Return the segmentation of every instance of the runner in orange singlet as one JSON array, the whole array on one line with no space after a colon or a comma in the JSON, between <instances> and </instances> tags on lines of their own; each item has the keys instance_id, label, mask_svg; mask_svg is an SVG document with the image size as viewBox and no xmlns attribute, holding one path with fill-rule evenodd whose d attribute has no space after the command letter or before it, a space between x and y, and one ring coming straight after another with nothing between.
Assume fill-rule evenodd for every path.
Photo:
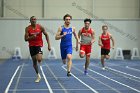
<instances>
[{"instance_id":1,"label":"runner in orange singlet","mask_svg":"<svg viewBox=\"0 0 140 93\"><path fill-rule=\"evenodd\" d=\"M38 67L37 62L39 62L39 64L42 60L42 54L43 54L42 49L43 45L42 34L42 32L45 36L48 44L48 48L49 52L51 49L50 44L49 37L47 33L43 27L39 24L36 24L36 20L37 20L35 16L32 16L30 19L31 26L30 24L27 28L26 26L25 32L25 36L24 37L25 41L28 41L29 45L30 54L32 58L33 64L33 66L37 75L37 80L36 78L35 82L39 82L41 78L41 77L38 71Z\"/></svg>"},{"instance_id":2,"label":"runner in orange singlet","mask_svg":"<svg viewBox=\"0 0 140 93\"><path fill-rule=\"evenodd\" d=\"M101 45L101 63L103 68L101 69L105 70L105 67L104 62L105 64L104 60L105 58L108 59L110 58L110 54L109 56L111 46L110 45L110 40L112 40L112 49L114 49L114 40L112 36L108 31L108 26L107 25L103 25L102 28L103 32L99 38L98 44L99 44L100 47Z\"/></svg>"}]
</instances>

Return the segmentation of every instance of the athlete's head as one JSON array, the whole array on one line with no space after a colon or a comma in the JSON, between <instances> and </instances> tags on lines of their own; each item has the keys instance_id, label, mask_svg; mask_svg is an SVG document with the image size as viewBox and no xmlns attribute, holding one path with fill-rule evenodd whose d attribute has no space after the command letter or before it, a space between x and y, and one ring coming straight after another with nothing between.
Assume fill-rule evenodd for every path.
<instances>
[{"instance_id":1,"label":"athlete's head","mask_svg":"<svg viewBox=\"0 0 140 93\"><path fill-rule=\"evenodd\" d=\"M89 28L91 23L91 19L85 18L87 19L84 19L85 28L88 29Z\"/></svg>"},{"instance_id":2,"label":"athlete's head","mask_svg":"<svg viewBox=\"0 0 140 93\"><path fill-rule=\"evenodd\" d=\"M36 24L36 20L37 20L35 16L31 16L30 18L30 22L32 25Z\"/></svg>"},{"instance_id":3,"label":"athlete's head","mask_svg":"<svg viewBox=\"0 0 140 93\"><path fill-rule=\"evenodd\" d=\"M108 28L108 26L107 25L103 25L102 28L102 29L104 33L107 32Z\"/></svg>"},{"instance_id":4,"label":"athlete's head","mask_svg":"<svg viewBox=\"0 0 140 93\"><path fill-rule=\"evenodd\" d=\"M71 18L72 20L72 16L68 14L67 14L63 17L63 21L64 20L66 25L69 25L70 23Z\"/></svg>"}]
</instances>

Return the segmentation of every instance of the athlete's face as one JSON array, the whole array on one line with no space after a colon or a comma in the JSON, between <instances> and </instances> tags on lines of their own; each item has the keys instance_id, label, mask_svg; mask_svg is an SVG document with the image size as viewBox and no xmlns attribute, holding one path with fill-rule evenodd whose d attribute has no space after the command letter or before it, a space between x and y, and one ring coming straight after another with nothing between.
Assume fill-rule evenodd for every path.
<instances>
[{"instance_id":1,"label":"athlete's face","mask_svg":"<svg viewBox=\"0 0 140 93\"><path fill-rule=\"evenodd\" d=\"M105 33L106 33L108 29L108 27L103 27L102 29L104 34Z\"/></svg>"},{"instance_id":2,"label":"athlete's face","mask_svg":"<svg viewBox=\"0 0 140 93\"><path fill-rule=\"evenodd\" d=\"M66 17L65 20L65 24L67 25L71 24L70 23L71 18L70 17Z\"/></svg>"},{"instance_id":3,"label":"athlete's face","mask_svg":"<svg viewBox=\"0 0 140 93\"><path fill-rule=\"evenodd\" d=\"M86 21L88 22L85 22L85 27L87 30L90 26L90 22Z\"/></svg>"},{"instance_id":4,"label":"athlete's face","mask_svg":"<svg viewBox=\"0 0 140 93\"><path fill-rule=\"evenodd\" d=\"M37 21L36 17L32 17L30 20L31 24L36 24L36 19Z\"/></svg>"}]
</instances>

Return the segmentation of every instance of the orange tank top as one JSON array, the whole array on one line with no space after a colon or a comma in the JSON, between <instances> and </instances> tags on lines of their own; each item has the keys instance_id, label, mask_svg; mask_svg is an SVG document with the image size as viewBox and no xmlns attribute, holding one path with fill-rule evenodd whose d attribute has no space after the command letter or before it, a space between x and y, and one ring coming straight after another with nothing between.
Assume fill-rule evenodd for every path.
<instances>
[{"instance_id":1,"label":"orange tank top","mask_svg":"<svg viewBox=\"0 0 140 93\"><path fill-rule=\"evenodd\" d=\"M102 34L101 36L101 40L103 45L101 48L108 49L110 49L110 36L108 32L107 35Z\"/></svg>"},{"instance_id":2,"label":"orange tank top","mask_svg":"<svg viewBox=\"0 0 140 93\"><path fill-rule=\"evenodd\" d=\"M38 24L37 23L35 29L33 29L31 25L29 25L27 31L28 29L29 36L34 35L36 35L36 38L28 41L29 42L29 46L38 46L42 47L43 45L42 35L41 26Z\"/></svg>"}]
</instances>

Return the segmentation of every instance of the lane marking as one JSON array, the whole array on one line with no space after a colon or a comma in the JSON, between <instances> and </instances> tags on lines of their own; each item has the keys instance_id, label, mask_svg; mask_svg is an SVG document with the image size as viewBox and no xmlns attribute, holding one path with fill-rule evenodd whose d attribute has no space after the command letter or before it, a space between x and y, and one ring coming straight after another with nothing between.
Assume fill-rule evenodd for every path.
<instances>
[{"instance_id":1,"label":"lane marking","mask_svg":"<svg viewBox=\"0 0 140 93\"><path fill-rule=\"evenodd\" d=\"M134 75L129 74L122 71L117 70L109 67L107 67L107 68L117 72L121 73L125 75L130 76L134 78L140 79L140 77L138 77Z\"/></svg>"},{"instance_id":2,"label":"lane marking","mask_svg":"<svg viewBox=\"0 0 140 93\"><path fill-rule=\"evenodd\" d=\"M138 69L127 66L126 67L126 68L139 72L140 72L140 70Z\"/></svg>"},{"instance_id":3,"label":"lane marking","mask_svg":"<svg viewBox=\"0 0 140 93\"><path fill-rule=\"evenodd\" d=\"M118 72L116 74L116 71L112 70L108 67L106 67L107 69L105 70L112 73L123 77L137 82L140 82L140 80L139 80L135 78L122 73ZM102 69L96 65L91 64L91 66L92 66Z\"/></svg>"},{"instance_id":4,"label":"lane marking","mask_svg":"<svg viewBox=\"0 0 140 93\"><path fill-rule=\"evenodd\" d=\"M6 88L4 93L8 93L10 87L14 79L14 78L16 75L18 71L21 66L18 66L13 75L11 79L10 78L10 82L9 82L7 87Z\"/></svg>"},{"instance_id":5,"label":"lane marking","mask_svg":"<svg viewBox=\"0 0 140 93\"><path fill-rule=\"evenodd\" d=\"M110 86L99 80L95 78L88 74L86 75L88 76L92 79L95 80L100 83L104 85L112 90L113 90L118 93L122 93L121 92L114 88ZM72 66L80 72L83 73L81 69L80 71L80 69L75 67L76 66Z\"/></svg>"},{"instance_id":6,"label":"lane marking","mask_svg":"<svg viewBox=\"0 0 140 93\"><path fill-rule=\"evenodd\" d=\"M68 93L68 92L65 88L60 82L53 72L49 66L45 63L47 68L45 69L49 68L48 69L51 73L55 79L55 81L56 79L59 85L60 85L63 90L64 88L64 93Z\"/></svg>"},{"instance_id":7,"label":"lane marking","mask_svg":"<svg viewBox=\"0 0 140 93\"><path fill-rule=\"evenodd\" d=\"M88 70L99 75L107 79L119 84L131 89L137 92L140 92L140 90L134 88L120 82L116 80L110 78L104 75L92 70L93 69L90 69Z\"/></svg>"},{"instance_id":8,"label":"lane marking","mask_svg":"<svg viewBox=\"0 0 140 93\"><path fill-rule=\"evenodd\" d=\"M22 71L23 71L24 63L23 64L21 67L21 71L20 69L19 75L17 79L15 87L13 93L16 93L17 88L19 83Z\"/></svg>"},{"instance_id":9,"label":"lane marking","mask_svg":"<svg viewBox=\"0 0 140 93\"><path fill-rule=\"evenodd\" d=\"M50 89L17 89L17 91L45 91ZM86 90L92 91L89 89L52 89L55 90L62 91L66 90L70 90L79 91L83 90L88 91ZM100 90L111 90L109 89L97 89ZM13 91L13 89L8 90L11 91ZM125 89L120 89L123 90L127 90Z\"/></svg>"},{"instance_id":10,"label":"lane marking","mask_svg":"<svg viewBox=\"0 0 140 93\"><path fill-rule=\"evenodd\" d=\"M89 88L89 89L95 93L100 93L85 83L73 74L71 73L72 76L84 85ZM66 72L67 70L63 65L62 67Z\"/></svg>"},{"instance_id":11,"label":"lane marking","mask_svg":"<svg viewBox=\"0 0 140 93\"><path fill-rule=\"evenodd\" d=\"M48 88L50 93L53 93L52 89L49 83L48 82L47 78L46 77L42 68L42 66L40 66L41 71L44 78L46 84Z\"/></svg>"}]
</instances>

